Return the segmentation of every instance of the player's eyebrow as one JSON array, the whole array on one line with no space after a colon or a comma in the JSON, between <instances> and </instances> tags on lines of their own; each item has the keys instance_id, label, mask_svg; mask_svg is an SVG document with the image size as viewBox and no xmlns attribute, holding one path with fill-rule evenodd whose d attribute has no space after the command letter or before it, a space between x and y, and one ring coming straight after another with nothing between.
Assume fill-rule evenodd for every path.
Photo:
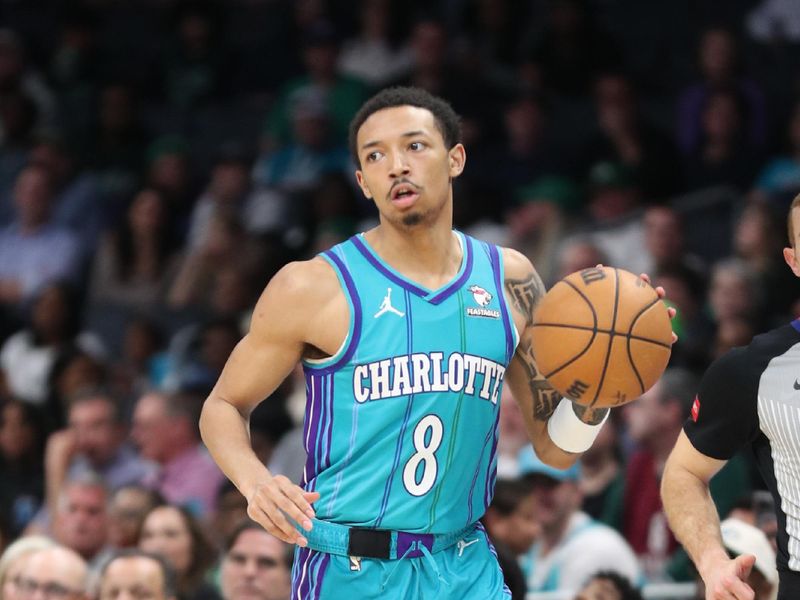
<instances>
[{"instance_id":1,"label":"player's eyebrow","mask_svg":"<svg viewBox=\"0 0 800 600\"><path fill-rule=\"evenodd\" d=\"M403 133L400 137L407 138L416 136L421 135L427 135L425 131L421 130L414 130ZM378 145L382 142L379 140L372 140L362 145L360 149L364 150Z\"/></svg>"}]
</instances>

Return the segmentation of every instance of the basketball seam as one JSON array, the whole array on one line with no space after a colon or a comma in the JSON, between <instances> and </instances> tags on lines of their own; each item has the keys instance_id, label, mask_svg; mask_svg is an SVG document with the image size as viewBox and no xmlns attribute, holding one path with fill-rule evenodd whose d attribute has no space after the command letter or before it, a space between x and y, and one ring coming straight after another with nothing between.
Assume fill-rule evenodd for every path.
<instances>
[{"instance_id":1,"label":"basketball seam","mask_svg":"<svg viewBox=\"0 0 800 600\"><path fill-rule=\"evenodd\" d=\"M626 344L627 348L627 352L630 364L636 376L640 386L641 393L645 393L645 387L644 382L637 368L632 355L631 340L633 328L639 319L660 300L656 295L656 298L650 303L641 309L637 315L633 318L629 327L627 340Z\"/></svg>"},{"instance_id":2,"label":"basketball seam","mask_svg":"<svg viewBox=\"0 0 800 600\"><path fill-rule=\"evenodd\" d=\"M603 368L599 382L593 399L589 406L594 407L599 397L600 392L602 389L613 345L618 309L619 299L619 277L618 270L614 268L615 281L614 302L614 306L609 336L609 342Z\"/></svg>"},{"instance_id":3,"label":"basketball seam","mask_svg":"<svg viewBox=\"0 0 800 600\"><path fill-rule=\"evenodd\" d=\"M570 365L584 355L591 347L598 332L597 329L597 317L595 309L591 302L586 295L571 282L563 279L562 282L573 288L586 303L592 313L594 323L594 327L591 329L593 333L587 344L582 351L577 354L565 363L548 373L543 374L546 379L548 379ZM533 327L537 327L535 323Z\"/></svg>"},{"instance_id":4,"label":"basketball seam","mask_svg":"<svg viewBox=\"0 0 800 600\"><path fill-rule=\"evenodd\" d=\"M599 334L610 334L612 330L601 329L588 326L575 325L571 324L542 322L544 323L540 323L534 324L533 327L547 327L562 328L586 331L593 331ZM625 337L634 340L652 344L666 348L671 348L670 344L665 343L649 338L633 334L627 333L614 332L614 335L620 337Z\"/></svg>"}]
</instances>

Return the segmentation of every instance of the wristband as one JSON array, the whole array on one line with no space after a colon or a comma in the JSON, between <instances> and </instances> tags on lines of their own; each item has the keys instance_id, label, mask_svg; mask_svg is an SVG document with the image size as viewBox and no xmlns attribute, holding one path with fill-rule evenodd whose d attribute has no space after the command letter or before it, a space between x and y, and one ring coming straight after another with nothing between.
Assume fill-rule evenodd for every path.
<instances>
[{"instance_id":1,"label":"wristband","mask_svg":"<svg viewBox=\"0 0 800 600\"><path fill-rule=\"evenodd\" d=\"M554 444L564 451L572 453L582 453L590 448L611 411L607 411L601 422L595 425L591 425L581 421L574 411L572 401L563 397L549 419L547 425L547 431Z\"/></svg>"}]
</instances>

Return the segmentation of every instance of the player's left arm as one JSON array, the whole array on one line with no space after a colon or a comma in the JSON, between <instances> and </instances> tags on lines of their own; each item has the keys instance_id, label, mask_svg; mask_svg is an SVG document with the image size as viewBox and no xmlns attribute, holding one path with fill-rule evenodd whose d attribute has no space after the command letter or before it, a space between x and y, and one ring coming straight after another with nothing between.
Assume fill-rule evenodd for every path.
<instances>
[{"instance_id":1,"label":"player's left arm","mask_svg":"<svg viewBox=\"0 0 800 600\"><path fill-rule=\"evenodd\" d=\"M537 367L532 343L533 312L547 291L539 275L529 260L522 254L512 249L503 249L502 253L505 274L504 289L513 320L519 333L519 344L504 377L522 411L527 431L537 455L544 462L558 468L567 468L579 458L580 452L567 451L555 442L548 431L548 422L562 401L562 396L548 382ZM576 419L592 427L600 425L608 412L606 408L593 410L565 399L565 406L572 410Z\"/></svg>"}]
</instances>

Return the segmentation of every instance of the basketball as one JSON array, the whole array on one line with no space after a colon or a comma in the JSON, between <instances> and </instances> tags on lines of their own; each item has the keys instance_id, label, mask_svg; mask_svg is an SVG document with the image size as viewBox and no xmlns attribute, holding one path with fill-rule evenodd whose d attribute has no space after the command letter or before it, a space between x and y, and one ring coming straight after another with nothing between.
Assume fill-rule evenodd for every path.
<instances>
[{"instance_id":1,"label":"basketball","mask_svg":"<svg viewBox=\"0 0 800 600\"><path fill-rule=\"evenodd\" d=\"M670 356L672 331L666 305L661 301L653 287L639 277L627 271L610 267L585 269L571 274L554 285L541 301L534 314L533 334L533 349L538 368L553 387L563 395L581 404L597 408L617 406L633 400L642 394L656 382L666 367Z\"/></svg>"}]
</instances>

